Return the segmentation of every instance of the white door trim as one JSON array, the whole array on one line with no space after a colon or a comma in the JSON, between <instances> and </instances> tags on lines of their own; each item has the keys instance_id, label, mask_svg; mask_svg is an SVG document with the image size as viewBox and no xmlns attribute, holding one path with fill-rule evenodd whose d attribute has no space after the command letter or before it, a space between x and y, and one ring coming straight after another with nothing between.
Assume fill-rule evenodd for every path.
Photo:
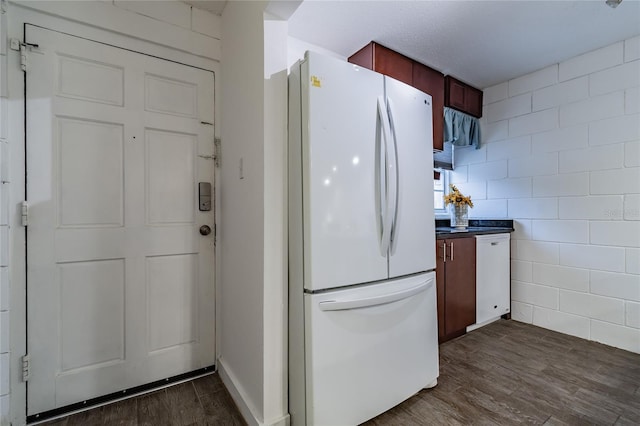
<instances>
[{"instance_id":1,"label":"white door trim","mask_svg":"<svg viewBox=\"0 0 640 426\"><path fill-rule=\"evenodd\" d=\"M10 304L10 384L10 421L15 425L26 424L26 386L22 379L22 372L18 367L22 356L26 351L26 284L25 231L20 222L20 212L18 208L25 195L24 141L24 76L20 68L18 52L7 51L8 82L10 101L8 105L8 139L11 145L9 178L11 183L10 194L10 224L9 235L11 299ZM100 28L69 20L51 14L51 10L40 11L24 7L13 2L7 14L8 38L24 39L23 27L26 22L52 30L65 33L118 47L204 69L212 72L217 76L221 75L219 58L208 58L192 54L187 44L173 48L156 44L150 33L148 39L139 39L111 31L110 23L105 20ZM215 169L216 192L216 227L220 226L219 188L220 176L219 169ZM220 123L220 96L214 99L215 106L214 123ZM219 256L215 258L216 283L220 272ZM221 92L220 78L215 78L215 91ZM218 341L220 321L216 318L216 340ZM75 7L86 7L81 3L75 3ZM219 137L219 126L216 126L216 137ZM219 351L219 346L216 342L216 350ZM217 307L216 316L220 315Z\"/></svg>"}]
</instances>

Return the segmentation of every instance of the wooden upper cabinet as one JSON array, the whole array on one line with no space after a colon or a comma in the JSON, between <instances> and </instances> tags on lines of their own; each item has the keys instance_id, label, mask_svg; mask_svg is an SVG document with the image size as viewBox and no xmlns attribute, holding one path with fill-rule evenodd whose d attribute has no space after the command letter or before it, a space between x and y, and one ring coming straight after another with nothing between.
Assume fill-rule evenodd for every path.
<instances>
[{"instance_id":1,"label":"wooden upper cabinet","mask_svg":"<svg viewBox=\"0 0 640 426\"><path fill-rule=\"evenodd\" d=\"M413 71L413 61L405 56L374 42L371 42L350 57L348 61L391 77L395 79L406 83L412 85Z\"/></svg>"},{"instance_id":2,"label":"wooden upper cabinet","mask_svg":"<svg viewBox=\"0 0 640 426\"><path fill-rule=\"evenodd\" d=\"M347 61L383 74L413 86L432 96L433 124L433 150L443 150L443 119L444 97L444 75L439 72L413 60L401 54L372 41L350 57Z\"/></svg>"},{"instance_id":3,"label":"wooden upper cabinet","mask_svg":"<svg viewBox=\"0 0 640 426\"><path fill-rule=\"evenodd\" d=\"M450 76L446 76L444 92L445 93L444 106L450 107L461 111L478 118L482 117L482 104L483 92L465 83Z\"/></svg>"},{"instance_id":4,"label":"wooden upper cabinet","mask_svg":"<svg viewBox=\"0 0 640 426\"><path fill-rule=\"evenodd\" d=\"M433 150L443 150L443 132L444 122L443 118L444 98L444 76L439 72L425 65L415 62L413 64L413 86L422 91L432 96L433 132Z\"/></svg>"}]
</instances>

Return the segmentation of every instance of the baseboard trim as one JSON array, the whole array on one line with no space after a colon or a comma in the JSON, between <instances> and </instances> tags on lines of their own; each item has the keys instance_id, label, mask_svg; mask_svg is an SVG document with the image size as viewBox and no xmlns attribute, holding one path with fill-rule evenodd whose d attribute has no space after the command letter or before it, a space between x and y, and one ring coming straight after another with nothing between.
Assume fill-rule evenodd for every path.
<instances>
[{"instance_id":1,"label":"baseboard trim","mask_svg":"<svg viewBox=\"0 0 640 426\"><path fill-rule=\"evenodd\" d=\"M250 407L245 392L237 385L238 381L233 373L226 365L224 359L220 358L217 361L218 372L221 379L226 387L244 419L248 424L250 426L290 426L290 415L287 413L282 417L275 419L269 419L269 422L261 421L255 414L255 408Z\"/></svg>"},{"instance_id":2,"label":"baseboard trim","mask_svg":"<svg viewBox=\"0 0 640 426\"><path fill-rule=\"evenodd\" d=\"M218 360L218 372L222 381L226 387L244 419L248 424L250 426L257 426L261 423L246 402L246 399L240 389L236 385L237 381L232 373L226 365L225 361L221 357Z\"/></svg>"},{"instance_id":3,"label":"baseboard trim","mask_svg":"<svg viewBox=\"0 0 640 426\"><path fill-rule=\"evenodd\" d=\"M290 424L290 416L288 413L284 416L277 419L272 419L267 423L264 424L264 426L289 426Z\"/></svg>"},{"instance_id":4,"label":"baseboard trim","mask_svg":"<svg viewBox=\"0 0 640 426\"><path fill-rule=\"evenodd\" d=\"M477 329L487 325L501 319L501 318L502 317L498 316L494 318L492 318L481 323L477 323L469 326L466 328L466 332L470 332Z\"/></svg>"}]
</instances>

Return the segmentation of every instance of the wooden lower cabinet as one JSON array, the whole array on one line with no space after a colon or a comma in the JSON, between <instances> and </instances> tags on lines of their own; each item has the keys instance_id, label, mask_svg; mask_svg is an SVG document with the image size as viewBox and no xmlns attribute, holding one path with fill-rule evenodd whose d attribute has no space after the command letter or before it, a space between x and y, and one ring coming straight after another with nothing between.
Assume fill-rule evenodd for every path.
<instances>
[{"instance_id":1,"label":"wooden lower cabinet","mask_svg":"<svg viewBox=\"0 0 640 426\"><path fill-rule=\"evenodd\" d=\"M437 261L436 270L437 299L439 342L441 343L464 334L467 326L474 324L476 320L476 242L474 237L442 239L436 240L436 257Z\"/></svg>"}]
</instances>

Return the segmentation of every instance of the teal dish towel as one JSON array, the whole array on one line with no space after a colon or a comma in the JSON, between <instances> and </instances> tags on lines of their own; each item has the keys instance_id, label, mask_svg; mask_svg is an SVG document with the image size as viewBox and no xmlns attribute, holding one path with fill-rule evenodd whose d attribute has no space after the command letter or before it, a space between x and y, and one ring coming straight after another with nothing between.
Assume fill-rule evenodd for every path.
<instances>
[{"instance_id":1,"label":"teal dish towel","mask_svg":"<svg viewBox=\"0 0 640 426\"><path fill-rule=\"evenodd\" d=\"M480 147L480 128L478 119L469 115L451 108L444 107L444 130L443 134L445 143L449 142L456 146L473 146L478 150Z\"/></svg>"}]
</instances>

